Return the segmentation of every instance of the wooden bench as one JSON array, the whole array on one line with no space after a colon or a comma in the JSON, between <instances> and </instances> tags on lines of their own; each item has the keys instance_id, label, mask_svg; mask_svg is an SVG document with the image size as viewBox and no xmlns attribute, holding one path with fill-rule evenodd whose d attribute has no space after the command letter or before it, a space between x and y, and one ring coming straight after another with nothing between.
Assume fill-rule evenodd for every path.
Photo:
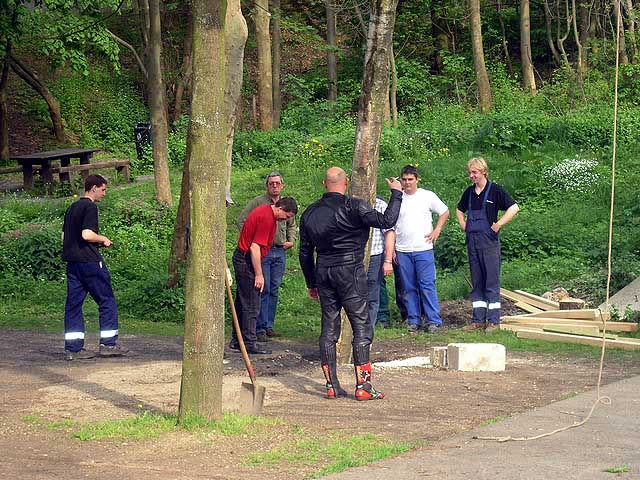
<instances>
[{"instance_id":1,"label":"wooden bench","mask_svg":"<svg viewBox=\"0 0 640 480\"><path fill-rule=\"evenodd\" d=\"M19 167L0 168L0 174L5 174L23 172L24 189L33 189L33 171L39 171L44 184L50 186L53 182L53 173L59 174L60 182L69 182L71 172L79 172L84 180L90 175L90 171L108 168L114 168L130 182L130 161L126 159L103 159L97 162L90 163L91 156L100 149L70 148L10 157L19 163ZM79 164L71 165L71 159L79 159ZM61 165L53 164L54 161L59 161Z\"/></svg>"},{"instance_id":2,"label":"wooden bench","mask_svg":"<svg viewBox=\"0 0 640 480\"><path fill-rule=\"evenodd\" d=\"M130 180L130 160L126 159L101 159L100 161L86 164L74 165L63 167L53 166L52 171L61 173L59 174L74 172L80 172L84 179L89 175L89 171L110 168L115 168L117 172L121 174L128 183Z\"/></svg>"}]
</instances>

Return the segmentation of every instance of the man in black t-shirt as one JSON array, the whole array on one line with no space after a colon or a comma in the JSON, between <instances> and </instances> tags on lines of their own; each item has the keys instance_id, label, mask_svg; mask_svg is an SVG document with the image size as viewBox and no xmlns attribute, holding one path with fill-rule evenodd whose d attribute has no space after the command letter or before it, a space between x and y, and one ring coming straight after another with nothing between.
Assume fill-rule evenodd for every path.
<instances>
[{"instance_id":1,"label":"man in black t-shirt","mask_svg":"<svg viewBox=\"0 0 640 480\"><path fill-rule=\"evenodd\" d=\"M67 360L91 358L95 356L84 349L85 325L82 308L86 295L90 294L99 307L100 341L99 352L101 356L117 356L127 352L117 343L118 335L118 324L117 307L112 289L110 275L98 247L109 247L113 244L108 238L99 234L98 211L96 204L106 193L106 181L101 175L90 175L85 181L85 189L84 196L72 204L65 214L62 236L63 248L63 258L67 263L67 294L64 323L65 333L65 354Z\"/></svg>"},{"instance_id":2,"label":"man in black t-shirt","mask_svg":"<svg viewBox=\"0 0 640 480\"><path fill-rule=\"evenodd\" d=\"M500 269L501 257L499 235L500 228L512 220L520 209L511 196L500 185L490 182L487 177L488 169L486 161L481 157L471 158L467 164L469 177L473 185L466 189L457 207L456 215L461 228L465 232L472 284L471 298L473 310L471 324L463 328L467 331L484 329L487 333L499 329L500 315ZM498 210L506 211L498 221Z\"/></svg>"}]
</instances>

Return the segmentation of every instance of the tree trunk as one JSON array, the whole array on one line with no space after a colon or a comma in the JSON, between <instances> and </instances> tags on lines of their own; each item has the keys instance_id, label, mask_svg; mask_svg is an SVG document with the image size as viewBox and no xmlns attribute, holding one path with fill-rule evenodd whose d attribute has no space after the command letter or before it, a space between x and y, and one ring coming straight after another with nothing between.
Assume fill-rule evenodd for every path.
<instances>
[{"instance_id":1,"label":"tree trunk","mask_svg":"<svg viewBox=\"0 0 640 480\"><path fill-rule=\"evenodd\" d=\"M254 19L256 30L256 38L258 54L258 97L259 125L260 130L266 131L272 129L273 109L272 66L270 33L269 28L269 21L268 0L255 0Z\"/></svg>"},{"instance_id":2,"label":"tree trunk","mask_svg":"<svg viewBox=\"0 0 640 480\"><path fill-rule=\"evenodd\" d=\"M182 105L185 88L189 87L191 80L192 57L193 25L191 12L189 8L187 9L186 28L183 46L183 60L180 73L177 80L174 103L173 118L172 123L178 122L182 115Z\"/></svg>"},{"instance_id":3,"label":"tree trunk","mask_svg":"<svg viewBox=\"0 0 640 480\"><path fill-rule=\"evenodd\" d=\"M564 47L564 43L568 37L571 29L571 15L568 4L568 0L565 0L566 22L566 33L561 36L560 19L560 5L559 0L556 0L557 20L557 31L556 33L557 37L558 49L561 55L563 66L573 73L573 68L572 68L567 55L566 51Z\"/></svg>"},{"instance_id":4,"label":"tree trunk","mask_svg":"<svg viewBox=\"0 0 640 480\"><path fill-rule=\"evenodd\" d=\"M559 54L555 46L555 42L553 38L553 33L551 13L549 5L548 0L544 0L543 11L544 9L547 41L550 50L555 63L558 66L560 66L562 62Z\"/></svg>"},{"instance_id":5,"label":"tree trunk","mask_svg":"<svg viewBox=\"0 0 640 480\"><path fill-rule=\"evenodd\" d=\"M635 15L636 17L635 11L632 0L626 0L625 3L628 21L628 27L629 37L631 52L631 63L636 64L638 60L638 52L636 39L635 32Z\"/></svg>"},{"instance_id":6,"label":"tree trunk","mask_svg":"<svg viewBox=\"0 0 640 480\"><path fill-rule=\"evenodd\" d=\"M624 25L623 19L621 11L621 5L620 0L613 0L614 18L616 22L613 29L617 29L619 24L618 38L619 38L618 46L619 52L619 61L620 65L627 65L629 61L626 50L625 34ZM614 39L615 42L615 36Z\"/></svg>"},{"instance_id":7,"label":"tree trunk","mask_svg":"<svg viewBox=\"0 0 640 480\"><path fill-rule=\"evenodd\" d=\"M172 205L168 165L167 144L167 128L165 92L161 64L162 47L159 0L149 0L149 19L150 17L148 68L149 77L148 90L151 126L151 135L154 165L154 175L156 191L156 200L168 206Z\"/></svg>"},{"instance_id":8,"label":"tree trunk","mask_svg":"<svg viewBox=\"0 0 640 480\"><path fill-rule=\"evenodd\" d=\"M7 101L7 91L9 68L10 42L7 42L4 61L2 63L2 71L0 75L0 160L7 162L9 159L9 136L8 132L9 126L9 121Z\"/></svg>"},{"instance_id":9,"label":"tree trunk","mask_svg":"<svg viewBox=\"0 0 640 480\"><path fill-rule=\"evenodd\" d=\"M244 51L248 33L247 23L242 14L240 0L228 0L225 24L225 116L227 124L226 145L226 180L225 184L226 198L231 200L231 183L232 153L239 101L240 101L243 78L243 63Z\"/></svg>"},{"instance_id":10,"label":"tree trunk","mask_svg":"<svg viewBox=\"0 0 640 480\"><path fill-rule=\"evenodd\" d=\"M168 274L167 287L172 288L176 287L180 281L181 268L187 259L187 246L189 239L187 228L189 224L190 200L190 191L189 193L190 182L189 169L192 147L191 130L188 131L186 143L186 150L182 174L181 189L177 214L174 226L172 242L168 264Z\"/></svg>"},{"instance_id":11,"label":"tree trunk","mask_svg":"<svg viewBox=\"0 0 640 480\"><path fill-rule=\"evenodd\" d=\"M274 128L279 128L282 106L281 83L281 4L280 0L272 0L273 17L272 20L272 55L273 59L272 72L272 87L273 109L273 124Z\"/></svg>"},{"instance_id":12,"label":"tree trunk","mask_svg":"<svg viewBox=\"0 0 640 480\"><path fill-rule=\"evenodd\" d=\"M8 58L12 70L43 98L47 105L55 136L58 142L64 142L65 139L63 121L61 115L59 102L57 100L40 79L36 71L31 69L23 62L11 54Z\"/></svg>"},{"instance_id":13,"label":"tree trunk","mask_svg":"<svg viewBox=\"0 0 640 480\"><path fill-rule=\"evenodd\" d=\"M584 81L584 55L582 45L580 41L578 28L577 25L577 13L576 4L575 0L572 0L572 15L571 13L573 27L574 39L577 49L576 79L576 83L582 93L584 99L584 93L583 89Z\"/></svg>"},{"instance_id":14,"label":"tree trunk","mask_svg":"<svg viewBox=\"0 0 640 480\"><path fill-rule=\"evenodd\" d=\"M440 75L443 71L444 65L443 60L442 51L449 53L451 50L451 44L446 25L446 21L439 14L432 4L432 8L430 9L431 27L431 34L433 38L435 51L435 71Z\"/></svg>"},{"instance_id":15,"label":"tree trunk","mask_svg":"<svg viewBox=\"0 0 640 480\"><path fill-rule=\"evenodd\" d=\"M510 76L513 74L513 68L510 57L506 35L506 29L504 19L502 13L502 8L500 0L497 0L497 14L499 22L501 28L502 42L503 53L504 53L507 70Z\"/></svg>"},{"instance_id":16,"label":"tree trunk","mask_svg":"<svg viewBox=\"0 0 640 480\"><path fill-rule=\"evenodd\" d=\"M335 102L337 99L337 68L336 51L337 47L336 30L336 16L334 2L336 0L325 0L325 4L327 28L327 64L328 68L327 72L328 76L328 85L327 98L329 102Z\"/></svg>"},{"instance_id":17,"label":"tree trunk","mask_svg":"<svg viewBox=\"0 0 640 480\"><path fill-rule=\"evenodd\" d=\"M480 0L469 0L470 18L470 26L473 57L474 66L478 88L478 92L479 104L481 112L487 112L491 109L492 99L489 80L485 65L483 47L481 25L480 4Z\"/></svg>"},{"instance_id":18,"label":"tree trunk","mask_svg":"<svg viewBox=\"0 0 640 480\"><path fill-rule=\"evenodd\" d=\"M383 126L385 104L388 98L389 76L389 58L394 27L397 0L373 0L371 6L367 44L364 61L362 87L359 103L352 170L350 194L358 198L365 199L372 205L375 197L379 154L379 142ZM347 336L352 336L352 332L343 316L340 347L351 347ZM351 348L341 348L337 358L341 364L350 362Z\"/></svg>"},{"instance_id":19,"label":"tree trunk","mask_svg":"<svg viewBox=\"0 0 640 480\"><path fill-rule=\"evenodd\" d=\"M533 96L535 96L537 92L532 59L530 32L530 15L529 0L520 0L520 43L523 83L523 88Z\"/></svg>"},{"instance_id":20,"label":"tree trunk","mask_svg":"<svg viewBox=\"0 0 640 480\"><path fill-rule=\"evenodd\" d=\"M389 90L391 118L393 128L397 128L398 126L397 94L397 87L398 79L396 67L395 58L393 47L393 42L391 42L389 53L389 58L391 73L391 84Z\"/></svg>"},{"instance_id":21,"label":"tree trunk","mask_svg":"<svg viewBox=\"0 0 640 480\"><path fill-rule=\"evenodd\" d=\"M192 414L215 420L222 418L222 391L224 340L224 291L226 228L226 217L224 191L225 171L225 144L226 130L224 110L224 31L226 2L213 2L206 0L192 0L194 26L192 112L190 125L192 149L189 170L191 185L191 225L190 248L185 287L185 326L182 377L179 410L179 422L183 423Z\"/></svg>"}]
</instances>

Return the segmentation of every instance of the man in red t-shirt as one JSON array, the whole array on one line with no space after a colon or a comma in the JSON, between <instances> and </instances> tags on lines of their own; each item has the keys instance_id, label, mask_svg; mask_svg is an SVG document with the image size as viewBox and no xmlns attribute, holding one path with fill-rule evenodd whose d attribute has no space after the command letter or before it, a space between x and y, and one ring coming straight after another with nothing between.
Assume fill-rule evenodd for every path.
<instances>
[{"instance_id":1,"label":"man in red t-shirt","mask_svg":"<svg viewBox=\"0 0 640 480\"><path fill-rule=\"evenodd\" d=\"M256 330L256 322L260 307L261 299L260 294L263 290L264 284L261 261L267 254L271 246L275 234L277 221L285 221L295 216L297 212L297 205L294 199L290 197L283 197L276 204L259 206L252 211L244 222L236 248L233 255L233 262L236 280L236 290L235 307L237 312L243 339L248 353L257 354L267 354L272 352L257 345ZM239 345L235 330L229 347L234 350L239 350Z\"/></svg>"}]
</instances>

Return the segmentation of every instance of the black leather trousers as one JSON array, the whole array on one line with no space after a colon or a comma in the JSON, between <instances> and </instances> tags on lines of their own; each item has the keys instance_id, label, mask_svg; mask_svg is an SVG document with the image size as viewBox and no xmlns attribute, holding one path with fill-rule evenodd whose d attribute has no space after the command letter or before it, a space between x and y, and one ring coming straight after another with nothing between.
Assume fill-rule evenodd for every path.
<instances>
[{"instance_id":1,"label":"black leather trousers","mask_svg":"<svg viewBox=\"0 0 640 480\"><path fill-rule=\"evenodd\" d=\"M316 276L322 314L320 345L321 360L323 364L330 364L335 361L336 344L340 335L341 320L340 311L344 307L353 331L353 356L355 365L361 365L369 363L369 352L372 339L372 333L368 323L368 314L367 297L368 293L366 272L361 260L354 263L326 266L319 261Z\"/></svg>"}]
</instances>

